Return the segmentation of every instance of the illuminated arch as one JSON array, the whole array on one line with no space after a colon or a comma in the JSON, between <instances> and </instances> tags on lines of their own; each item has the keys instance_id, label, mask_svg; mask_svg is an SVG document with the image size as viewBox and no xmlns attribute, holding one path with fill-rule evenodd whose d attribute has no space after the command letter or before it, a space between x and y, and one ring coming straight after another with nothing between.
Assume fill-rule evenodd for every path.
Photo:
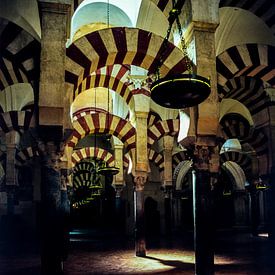
<instances>
[{"instance_id":1,"label":"illuminated arch","mask_svg":"<svg viewBox=\"0 0 275 275\"><path fill-rule=\"evenodd\" d=\"M148 130L147 134L148 136L148 146L149 148L153 145L155 141L164 136L168 135L172 136L176 136L179 133L180 123L179 119L168 119L170 120L159 121L151 126Z\"/></svg>"},{"instance_id":2,"label":"illuminated arch","mask_svg":"<svg viewBox=\"0 0 275 275\"><path fill-rule=\"evenodd\" d=\"M123 119L113 115L101 113L97 113L95 114L87 115L80 118L77 121L73 122L73 132L70 139L67 143L68 146L74 148L80 139L90 134L96 133L100 133L111 134L119 138L124 144L127 150L130 151L136 147L135 143L136 131L134 127L127 121Z\"/></svg>"}]
</instances>

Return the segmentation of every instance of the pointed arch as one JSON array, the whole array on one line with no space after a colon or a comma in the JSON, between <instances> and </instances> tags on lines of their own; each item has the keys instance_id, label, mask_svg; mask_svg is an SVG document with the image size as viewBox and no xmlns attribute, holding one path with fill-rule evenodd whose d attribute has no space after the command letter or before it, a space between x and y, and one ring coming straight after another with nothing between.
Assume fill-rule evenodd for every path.
<instances>
[{"instance_id":1,"label":"pointed arch","mask_svg":"<svg viewBox=\"0 0 275 275\"><path fill-rule=\"evenodd\" d=\"M159 121L151 126L148 130L147 134L148 136L148 147L150 148L154 143L156 141L160 138L167 135L174 136L175 136L179 133L180 123L179 119L169 119L167 120Z\"/></svg>"},{"instance_id":2,"label":"pointed arch","mask_svg":"<svg viewBox=\"0 0 275 275\"><path fill-rule=\"evenodd\" d=\"M124 65L114 64L116 65L109 65L99 69L95 72L85 78L80 84L76 90L73 95L74 100L78 95L84 91L92 88L103 87L109 88L119 94L125 101L128 105L132 100L132 96L133 96L131 92L135 87L129 83L129 79L127 78L129 74L130 66Z\"/></svg>"},{"instance_id":3,"label":"pointed arch","mask_svg":"<svg viewBox=\"0 0 275 275\"><path fill-rule=\"evenodd\" d=\"M15 162L17 166L21 166L25 165L31 160L35 157L37 157L39 156L39 152L38 147L26 147L16 151L15 160L17 162Z\"/></svg>"},{"instance_id":4,"label":"pointed arch","mask_svg":"<svg viewBox=\"0 0 275 275\"><path fill-rule=\"evenodd\" d=\"M127 150L130 151L136 147L135 143L136 131L134 127L127 121L119 117L110 114L100 113L95 113L97 114L86 115L73 122L73 132L67 144L70 147L74 148L80 139L90 134L96 133L100 133L111 134L119 138L124 144Z\"/></svg>"},{"instance_id":5,"label":"pointed arch","mask_svg":"<svg viewBox=\"0 0 275 275\"><path fill-rule=\"evenodd\" d=\"M269 45L250 44L240 45L234 46L228 49L219 55L216 59L217 72L218 80L218 86L223 87L229 79L236 77L245 76L257 78L261 79L263 81L268 83L273 86L275 85L275 68L274 64L275 52L275 47Z\"/></svg>"},{"instance_id":6,"label":"pointed arch","mask_svg":"<svg viewBox=\"0 0 275 275\"><path fill-rule=\"evenodd\" d=\"M0 113L0 131L2 131L5 133L7 133L13 130L22 133L27 130L29 129L33 122L33 113L28 111L8 111L10 112Z\"/></svg>"},{"instance_id":7,"label":"pointed arch","mask_svg":"<svg viewBox=\"0 0 275 275\"><path fill-rule=\"evenodd\" d=\"M164 170L164 158L162 154L160 153L158 153L154 150L153 149L149 149L148 151L148 155L149 161L151 161L158 167L160 172Z\"/></svg>"},{"instance_id":8,"label":"pointed arch","mask_svg":"<svg viewBox=\"0 0 275 275\"><path fill-rule=\"evenodd\" d=\"M93 72L107 65L120 64L130 64L147 69L150 73L155 72L158 66L160 54L163 50L164 44L164 38L147 31L135 28L127 28L118 27L114 28L104 29L90 33L82 37L69 46L66 51L66 62L65 81L75 90L81 82ZM160 69L160 73L163 77L168 74L179 73L186 71L186 64L182 51L173 44L169 42L163 58L163 64Z\"/></svg>"},{"instance_id":9,"label":"pointed arch","mask_svg":"<svg viewBox=\"0 0 275 275\"><path fill-rule=\"evenodd\" d=\"M87 158L95 158L99 160L101 160L108 164L108 166L114 166L114 158L113 154L102 148L96 147L86 147L78 150L75 150L72 155L72 161L73 165L75 165L82 160L86 159Z\"/></svg>"}]
</instances>

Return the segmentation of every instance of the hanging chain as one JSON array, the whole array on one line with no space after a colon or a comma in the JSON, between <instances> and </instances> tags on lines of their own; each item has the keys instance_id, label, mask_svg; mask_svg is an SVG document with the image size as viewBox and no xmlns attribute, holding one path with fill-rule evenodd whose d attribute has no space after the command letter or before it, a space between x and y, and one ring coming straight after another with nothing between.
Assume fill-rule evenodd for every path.
<instances>
[{"instance_id":1,"label":"hanging chain","mask_svg":"<svg viewBox=\"0 0 275 275\"><path fill-rule=\"evenodd\" d=\"M107 26L109 29L110 25L110 5L109 0L107 2Z\"/></svg>"},{"instance_id":2,"label":"hanging chain","mask_svg":"<svg viewBox=\"0 0 275 275\"><path fill-rule=\"evenodd\" d=\"M110 77L109 66L107 64L107 74L108 80L109 78L107 93L108 91L107 100L107 126L109 129L109 113L110 109L109 111L110 97L110 89L109 91ZM110 25L110 4L109 0L107 2L107 26L109 29Z\"/></svg>"},{"instance_id":3,"label":"hanging chain","mask_svg":"<svg viewBox=\"0 0 275 275\"><path fill-rule=\"evenodd\" d=\"M167 30L166 36L162 45L161 46L162 51L161 51L158 64L157 66L156 73L157 79L161 78L160 77L160 68L163 64L164 61L163 60L164 55L168 45L170 35L172 28L172 24L169 24L169 26Z\"/></svg>"},{"instance_id":4,"label":"hanging chain","mask_svg":"<svg viewBox=\"0 0 275 275\"><path fill-rule=\"evenodd\" d=\"M187 71L188 69L189 74L192 74L192 68L189 57L188 58L187 48L183 33L182 34L182 30L179 18L180 17L176 16L176 23L178 28L179 36L180 36L181 48L183 52L184 57L186 66Z\"/></svg>"},{"instance_id":5,"label":"hanging chain","mask_svg":"<svg viewBox=\"0 0 275 275\"><path fill-rule=\"evenodd\" d=\"M169 13L169 14L172 18L170 21L169 19L169 25L167 31L166 36L162 45L161 48L162 49L160 54L159 61L157 66L156 73L157 79L161 78L160 77L160 68L163 64L163 58L168 45L169 39L173 24L173 18L173 16L176 21L178 32L179 32L181 47L184 57L185 64L186 66L186 70L190 73L188 74L192 74L192 67L190 61L188 57L187 48L183 33L182 34L182 29L179 18L180 10L176 8L176 5L175 0L172 0L172 9Z\"/></svg>"}]
</instances>

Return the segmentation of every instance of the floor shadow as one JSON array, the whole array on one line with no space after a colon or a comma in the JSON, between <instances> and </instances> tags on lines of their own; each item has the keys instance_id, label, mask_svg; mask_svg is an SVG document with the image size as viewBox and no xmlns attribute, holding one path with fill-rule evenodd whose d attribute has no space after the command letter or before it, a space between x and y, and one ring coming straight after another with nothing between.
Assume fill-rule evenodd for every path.
<instances>
[{"instance_id":1,"label":"floor shadow","mask_svg":"<svg viewBox=\"0 0 275 275\"><path fill-rule=\"evenodd\" d=\"M186 271L191 271L193 272L195 268L195 265L191 263L186 263L181 261L175 260L166 260L150 256L146 255L148 256L143 257L145 258L158 261L159 262L164 265L168 266L173 267L173 272ZM169 271L157 272L158 273L171 273L171 270L167 270Z\"/></svg>"}]
</instances>

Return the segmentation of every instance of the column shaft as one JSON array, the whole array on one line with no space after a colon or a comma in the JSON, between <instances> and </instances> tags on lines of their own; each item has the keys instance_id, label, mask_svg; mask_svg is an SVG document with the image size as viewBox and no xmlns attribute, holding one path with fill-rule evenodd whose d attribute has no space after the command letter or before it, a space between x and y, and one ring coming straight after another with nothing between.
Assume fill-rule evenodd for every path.
<instances>
[{"instance_id":1,"label":"column shaft","mask_svg":"<svg viewBox=\"0 0 275 275\"><path fill-rule=\"evenodd\" d=\"M68 0L53 1L39 0L41 15L41 46L40 69L39 102L39 125L63 125L63 113L65 93L65 55L66 51L65 49L67 34L67 22L70 5Z\"/></svg>"},{"instance_id":2,"label":"column shaft","mask_svg":"<svg viewBox=\"0 0 275 275\"><path fill-rule=\"evenodd\" d=\"M136 256L144 257L146 256L146 252L145 231L145 226L144 205L144 186L146 179L144 176L136 176L134 181L135 181L134 193L135 221L135 244Z\"/></svg>"},{"instance_id":3,"label":"column shaft","mask_svg":"<svg viewBox=\"0 0 275 275\"><path fill-rule=\"evenodd\" d=\"M208 171L198 170L193 172L193 204L194 226L194 237L195 259L195 275L210 275L214 274L214 260L213 225L213 202L211 197L209 193L210 183L210 175Z\"/></svg>"}]
</instances>

